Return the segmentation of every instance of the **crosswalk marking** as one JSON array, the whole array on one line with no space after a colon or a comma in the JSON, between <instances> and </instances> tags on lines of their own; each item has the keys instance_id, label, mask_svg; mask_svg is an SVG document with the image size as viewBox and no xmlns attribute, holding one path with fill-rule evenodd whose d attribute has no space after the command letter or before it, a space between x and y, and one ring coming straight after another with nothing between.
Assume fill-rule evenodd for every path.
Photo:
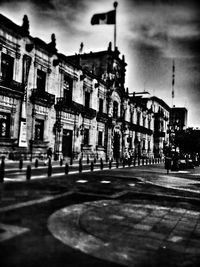
<instances>
[{"instance_id":1,"label":"crosswalk marking","mask_svg":"<svg viewBox=\"0 0 200 267\"><path fill-rule=\"evenodd\" d=\"M89 181L87 180L78 180L75 182L80 183L87 183Z\"/></svg>"},{"instance_id":2,"label":"crosswalk marking","mask_svg":"<svg viewBox=\"0 0 200 267\"><path fill-rule=\"evenodd\" d=\"M29 231L30 231L30 229L17 226L11 225L0 223L0 230L2 230L2 232L0 232L0 242L2 242L8 240L17 236L25 233Z\"/></svg>"}]
</instances>

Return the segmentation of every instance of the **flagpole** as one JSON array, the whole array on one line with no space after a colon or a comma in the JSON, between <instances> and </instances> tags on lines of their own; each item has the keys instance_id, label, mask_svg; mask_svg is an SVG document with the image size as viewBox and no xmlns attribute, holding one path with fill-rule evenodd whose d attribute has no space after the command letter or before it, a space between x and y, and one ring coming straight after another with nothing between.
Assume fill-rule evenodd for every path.
<instances>
[{"instance_id":1,"label":"flagpole","mask_svg":"<svg viewBox=\"0 0 200 267\"><path fill-rule=\"evenodd\" d=\"M113 7L114 5L115 11L115 18L114 31L114 49L115 51L116 43L116 21L117 17L116 19L117 15L116 17L117 12L116 12L118 4L118 2L114 2Z\"/></svg>"},{"instance_id":2,"label":"flagpole","mask_svg":"<svg viewBox=\"0 0 200 267\"><path fill-rule=\"evenodd\" d=\"M175 92L174 91L175 77L175 62L173 58L172 72L172 108L174 103L174 98Z\"/></svg>"}]
</instances>

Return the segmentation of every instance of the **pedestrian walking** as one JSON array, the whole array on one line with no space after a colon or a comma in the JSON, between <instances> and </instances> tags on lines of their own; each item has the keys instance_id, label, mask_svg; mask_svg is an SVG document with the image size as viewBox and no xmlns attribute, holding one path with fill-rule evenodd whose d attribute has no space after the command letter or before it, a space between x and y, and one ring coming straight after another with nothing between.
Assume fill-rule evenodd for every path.
<instances>
[{"instance_id":1,"label":"pedestrian walking","mask_svg":"<svg viewBox=\"0 0 200 267\"><path fill-rule=\"evenodd\" d=\"M51 162L53 151L52 153L52 148L49 147L47 151L47 158L44 163L44 165L48 165L49 163L50 162Z\"/></svg>"}]
</instances>

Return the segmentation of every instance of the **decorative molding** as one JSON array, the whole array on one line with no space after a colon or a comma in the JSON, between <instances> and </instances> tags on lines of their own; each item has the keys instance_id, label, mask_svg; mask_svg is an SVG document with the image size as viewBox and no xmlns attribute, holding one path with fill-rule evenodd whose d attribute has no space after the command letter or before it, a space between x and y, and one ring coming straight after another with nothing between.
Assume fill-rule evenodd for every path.
<instances>
[{"instance_id":1,"label":"decorative molding","mask_svg":"<svg viewBox=\"0 0 200 267\"><path fill-rule=\"evenodd\" d=\"M37 55L35 57L34 65L36 68L39 64L42 68L45 68L47 70L49 68L49 64L48 60L46 60L43 58Z\"/></svg>"}]
</instances>

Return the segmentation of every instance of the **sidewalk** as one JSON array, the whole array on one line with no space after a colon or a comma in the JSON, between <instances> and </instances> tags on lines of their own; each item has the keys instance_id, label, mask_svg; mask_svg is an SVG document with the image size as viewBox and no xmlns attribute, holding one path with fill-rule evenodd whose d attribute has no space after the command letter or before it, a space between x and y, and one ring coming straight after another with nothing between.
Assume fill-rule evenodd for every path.
<instances>
[{"instance_id":1,"label":"sidewalk","mask_svg":"<svg viewBox=\"0 0 200 267\"><path fill-rule=\"evenodd\" d=\"M200 254L199 250L200 244L200 220L199 222L200 212L182 207L177 207L176 204L169 206L161 202L154 204L148 201L130 201L126 202L106 200L89 202L66 207L55 212L48 220L48 227L54 237L58 239L66 245L80 250L95 257L127 266L145 266L152 267L159 266L194 267L199 266L200 260Z\"/></svg>"},{"instance_id":2,"label":"sidewalk","mask_svg":"<svg viewBox=\"0 0 200 267\"><path fill-rule=\"evenodd\" d=\"M34 265L39 266L45 262L49 267L54 267L57 261L63 262L58 266L70 266L74 267L81 266L130 266L155 267L159 266L166 267L195 267L200 265L200 213L199 209L200 199L199 194L190 193L151 184L143 182L137 173L134 177L132 171L146 169L141 167L133 167L77 174L29 181L8 183L4 184L4 197L0 207L0 215L6 215L0 227L6 231L11 223L30 230L27 233L1 244L7 246L7 252L6 267L15 266L9 263L16 263L16 258L22 266L27 266L27 258L35 260ZM153 168L153 166L145 166L149 172L153 171L163 174L163 169L159 166ZM91 264L93 257L98 258L100 262L96 265ZM73 252L77 252L77 257L73 257ZM80 259L84 255L84 265ZM24 249L28 243L30 249ZM78 254L80 250L85 254Z\"/></svg>"},{"instance_id":3,"label":"sidewalk","mask_svg":"<svg viewBox=\"0 0 200 267\"><path fill-rule=\"evenodd\" d=\"M5 163L5 169L6 171L13 170L19 170L20 161L7 160L6 158ZM99 159L94 162L94 160L90 158L88 162L87 159L83 159L82 161L82 165L84 166L92 164L90 163L92 162L96 164L100 164L101 162L101 160ZM67 162L69 166L79 166L79 160L73 160L72 163L72 165L70 159L66 159L68 160L63 160L63 167ZM145 164L147 163L149 165L153 164L157 164L161 163L159 159L155 159L155 161L144 160L144 164L142 160L140 160L140 165L147 165ZM31 161L33 162L26 160L23 161L23 168L21 169L26 169L28 165L31 165L31 167L35 167L35 160ZM48 165L48 161L46 160L38 160L38 167L42 168ZM51 162L52 166L60 166L60 161L56 161L52 159ZM109 161L105 162L107 161L103 160L103 163L107 165L109 164ZM116 161L112 161L112 165L116 165ZM135 165L136 166L138 166L138 160L136 160ZM121 165L122 167L123 162L119 161L119 165ZM133 162L132 161L131 166L133 166ZM128 163L126 163L126 166L128 166Z\"/></svg>"}]
</instances>

